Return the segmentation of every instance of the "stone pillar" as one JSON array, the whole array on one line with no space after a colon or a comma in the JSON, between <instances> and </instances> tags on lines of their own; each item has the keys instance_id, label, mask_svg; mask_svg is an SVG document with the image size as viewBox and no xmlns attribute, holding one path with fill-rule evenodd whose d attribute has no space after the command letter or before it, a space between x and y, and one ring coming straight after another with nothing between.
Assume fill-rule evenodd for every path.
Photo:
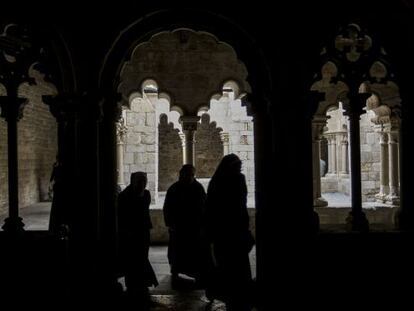
<instances>
[{"instance_id":1,"label":"stone pillar","mask_svg":"<svg viewBox=\"0 0 414 311\"><path fill-rule=\"evenodd\" d=\"M326 135L326 137L328 141L328 170L327 174L332 174L333 172L333 166L332 161L333 157L332 152L332 135Z\"/></svg>"},{"instance_id":2,"label":"stone pillar","mask_svg":"<svg viewBox=\"0 0 414 311\"><path fill-rule=\"evenodd\" d=\"M313 170L313 193L314 205L315 207L326 206L329 204L321 195L321 185L320 162L320 144L322 131L326 123L326 119L324 120L316 121L312 121L312 152L313 166L312 164Z\"/></svg>"},{"instance_id":3,"label":"stone pillar","mask_svg":"<svg viewBox=\"0 0 414 311\"><path fill-rule=\"evenodd\" d=\"M124 152L125 136L127 132L127 128L124 123L124 119L122 117L119 122L118 121L116 126L117 134L116 132L117 138L117 184L122 188L123 188L125 184L124 175Z\"/></svg>"},{"instance_id":4,"label":"stone pillar","mask_svg":"<svg viewBox=\"0 0 414 311\"><path fill-rule=\"evenodd\" d=\"M399 135L398 131L392 128L388 135L388 145L389 167L389 193L386 198L387 203L395 205L399 205L399 177L398 170L399 172L398 149L398 135Z\"/></svg>"},{"instance_id":5,"label":"stone pillar","mask_svg":"<svg viewBox=\"0 0 414 311\"><path fill-rule=\"evenodd\" d=\"M335 133L332 137L332 142L331 146L332 150L332 174L337 174L337 142L336 135Z\"/></svg>"},{"instance_id":6,"label":"stone pillar","mask_svg":"<svg viewBox=\"0 0 414 311\"><path fill-rule=\"evenodd\" d=\"M24 224L19 216L18 187L18 142L17 127L18 121L22 118L24 105L27 103L27 99L18 97L16 88L16 92L8 92L8 96L1 96L0 98L1 116L4 117L7 123L7 133L8 155L8 183L9 205L9 217L5 219L5 223L2 228L11 233L17 233L23 231Z\"/></svg>"},{"instance_id":7,"label":"stone pillar","mask_svg":"<svg viewBox=\"0 0 414 311\"><path fill-rule=\"evenodd\" d=\"M183 164L191 164L195 167L195 133L197 129L197 124L201 117L195 116L181 116L179 120L182 126L183 131L184 135L183 144Z\"/></svg>"},{"instance_id":8,"label":"stone pillar","mask_svg":"<svg viewBox=\"0 0 414 311\"><path fill-rule=\"evenodd\" d=\"M325 134L328 141L328 170L327 175L336 175L337 173L337 157L336 138L336 134L334 133Z\"/></svg>"},{"instance_id":9,"label":"stone pillar","mask_svg":"<svg viewBox=\"0 0 414 311\"><path fill-rule=\"evenodd\" d=\"M225 132L221 132L220 135L221 140L223 144L223 156L229 154L229 133Z\"/></svg>"},{"instance_id":10,"label":"stone pillar","mask_svg":"<svg viewBox=\"0 0 414 311\"><path fill-rule=\"evenodd\" d=\"M383 127L381 125L381 129L379 133L380 141L380 189L379 193L375 195L378 202L385 203L387 195L389 194L389 166L388 143L388 134L383 131Z\"/></svg>"},{"instance_id":11,"label":"stone pillar","mask_svg":"<svg viewBox=\"0 0 414 311\"><path fill-rule=\"evenodd\" d=\"M348 94L348 102L344 103L344 115L348 116L349 120L349 126L350 158L351 184L351 192L352 210L346 220L349 231L356 231L365 232L369 231L369 224L365 214L362 209L361 173L360 127L359 123L361 114L364 113L363 107L365 107L367 98L371 95L367 93L357 93L357 91L350 91Z\"/></svg>"},{"instance_id":12,"label":"stone pillar","mask_svg":"<svg viewBox=\"0 0 414 311\"><path fill-rule=\"evenodd\" d=\"M340 175L344 176L348 176L348 133L346 132L344 132L341 137L340 144L341 155L340 159L341 163L340 171Z\"/></svg>"}]
</instances>

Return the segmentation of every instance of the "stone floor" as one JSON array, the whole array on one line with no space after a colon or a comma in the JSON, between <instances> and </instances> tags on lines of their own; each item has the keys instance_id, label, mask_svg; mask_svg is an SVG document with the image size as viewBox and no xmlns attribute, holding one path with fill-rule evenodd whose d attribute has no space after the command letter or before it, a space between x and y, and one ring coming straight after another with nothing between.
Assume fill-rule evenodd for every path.
<instances>
[{"instance_id":1,"label":"stone floor","mask_svg":"<svg viewBox=\"0 0 414 311\"><path fill-rule=\"evenodd\" d=\"M194 280L185 276L181 275L184 284L188 284L176 291L171 287L170 270L167 257L167 247L162 245L153 245L150 249L149 258L157 277L159 284L156 288L150 288L151 300L153 304L150 310L157 311L171 310L178 311L197 311L201 310L206 311L226 311L225 305L220 301L216 300L210 304L205 296L203 290L195 290L193 284ZM24 220L26 230L47 230L48 226L50 207L50 202L43 202L32 205L28 208L22 209L20 215ZM250 259L252 274L254 278L256 274L256 253L254 247L250 254ZM2 224L7 215L0 215L0 224ZM140 310L140 305L134 306L132 300L132 307L136 310ZM122 277L119 281L124 287L124 281Z\"/></svg>"},{"instance_id":2,"label":"stone floor","mask_svg":"<svg viewBox=\"0 0 414 311\"><path fill-rule=\"evenodd\" d=\"M210 303L205 296L203 290L194 290L192 284L193 280L182 275L179 275L182 277L184 284L189 284L180 290L175 290L171 288L170 270L167 258L167 248L164 246L152 246L150 249L150 253L149 257L158 279L159 285L154 288L150 288L151 299L153 303L151 310L158 311L164 310L191 311L201 310L222 311L226 310L225 306L222 301L216 300L212 303ZM255 278L256 272L256 256L254 247L250 254L250 258L252 274ZM123 285L123 279L120 279L120 280Z\"/></svg>"}]
</instances>

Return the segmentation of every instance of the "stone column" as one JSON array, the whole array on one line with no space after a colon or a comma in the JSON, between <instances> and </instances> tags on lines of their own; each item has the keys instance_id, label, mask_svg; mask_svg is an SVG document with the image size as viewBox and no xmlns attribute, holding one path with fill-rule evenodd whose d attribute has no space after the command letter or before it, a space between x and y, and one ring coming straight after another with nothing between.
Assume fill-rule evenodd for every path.
<instances>
[{"instance_id":1,"label":"stone column","mask_svg":"<svg viewBox=\"0 0 414 311\"><path fill-rule=\"evenodd\" d=\"M229 154L229 133L225 132L220 132L220 137L223 144L223 156Z\"/></svg>"},{"instance_id":2,"label":"stone column","mask_svg":"<svg viewBox=\"0 0 414 311\"><path fill-rule=\"evenodd\" d=\"M124 158L123 160L124 152L125 136L127 132L127 128L125 125L124 120L122 117L119 122L118 121L116 126L117 134L116 132L117 138L117 184L122 188L123 188L125 184L124 175Z\"/></svg>"},{"instance_id":3,"label":"stone column","mask_svg":"<svg viewBox=\"0 0 414 311\"><path fill-rule=\"evenodd\" d=\"M339 173L343 176L348 176L348 134L347 132L343 132L341 136L340 144L341 156L340 161L341 159L341 165Z\"/></svg>"},{"instance_id":4,"label":"stone column","mask_svg":"<svg viewBox=\"0 0 414 311\"><path fill-rule=\"evenodd\" d=\"M27 98L21 98L17 96L17 87L15 92L8 92L8 96L1 96L0 98L1 116L4 117L7 123L7 133L8 155L8 183L9 205L9 217L5 219L5 223L2 228L11 233L17 233L23 231L24 224L21 217L19 217L18 186L18 140L17 127L18 121L23 117L23 108L27 102Z\"/></svg>"},{"instance_id":5,"label":"stone column","mask_svg":"<svg viewBox=\"0 0 414 311\"><path fill-rule=\"evenodd\" d=\"M333 148L332 147L332 135L328 134L327 133L326 137L328 141L328 170L327 174L332 174L333 172L333 166L332 161L333 157L332 152Z\"/></svg>"},{"instance_id":6,"label":"stone column","mask_svg":"<svg viewBox=\"0 0 414 311\"><path fill-rule=\"evenodd\" d=\"M183 164L191 164L195 167L195 133L197 129L197 125L200 118L199 116L181 116L179 120L182 126L183 131L184 135L183 144Z\"/></svg>"},{"instance_id":7,"label":"stone column","mask_svg":"<svg viewBox=\"0 0 414 311\"><path fill-rule=\"evenodd\" d=\"M329 134L325 134L327 139L328 139L328 170L327 175L336 175L337 173L337 157L336 138L336 134L334 133L327 133Z\"/></svg>"},{"instance_id":8,"label":"stone column","mask_svg":"<svg viewBox=\"0 0 414 311\"><path fill-rule=\"evenodd\" d=\"M331 146L332 150L332 174L336 174L335 175L338 173L337 166L337 141L336 134L333 134L332 137L332 142Z\"/></svg>"},{"instance_id":9,"label":"stone column","mask_svg":"<svg viewBox=\"0 0 414 311\"><path fill-rule=\"evenodd\" d=\"M312 121L312 152L313 166L312 164L313 170L313 193L314 205L315 207L326 206L329 204L321 195L321 185L320 162L320 144L322 131L326 123L326 119L324 120Z\"/></svg>"},{"instance_id":10,"label":"stone column","mask_svg":"<svg viewBox=\"0 0 414 311\"><path fill-rule=\"evenodd\" d=\"M383 127L382 125L379 133L380 143L380 192L377 194L375 196L378 202L385 203L387 195L389 194L389 166L388 143L388 134L383 131Z\"/></svg>"},{"instance_id":11,"label":"stone column","mask_svg":"<svg viewBox=\"0 0 414 311\"><path fill-rule=\"evenodd\" d=\"M359 126L360 117L364 112L363 108L365 107L367 98L371 95L367 93L357 93L357 91L350 91L348 94L348 101L344 105L344 115L348 116L349 120L350 161L351 181L351 192L352 210L346 220L349 230L354 231L366 232L369 231L369 224L365 214L362 209L361 173L361 161L360 138L360 124Z\"/></svg>"},{"instance_id":12,"label":"stone column","mask_svg":"<svg viewBox=\"0 0 414 311\"><path fill-rule=\"evenodd\" d=\"M389 193L386 198L387 203L395 205L399 204L399 177L398 170L399 172L398 149L398 134L399 136L398 130L392 128L388 134L388 145L389 167Z\"/></svg>"}]
</instances>

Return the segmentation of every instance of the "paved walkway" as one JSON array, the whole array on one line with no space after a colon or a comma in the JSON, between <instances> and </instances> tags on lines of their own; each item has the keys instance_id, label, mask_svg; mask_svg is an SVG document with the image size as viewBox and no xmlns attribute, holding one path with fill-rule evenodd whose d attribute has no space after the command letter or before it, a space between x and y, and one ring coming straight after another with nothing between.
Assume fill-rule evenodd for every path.
<instances>
[{"instance_id":1,"label":"paved walkway","mask_svg":"<svg viewBox=\"0 0 414 311\"><path fill-rule=\"evenodd\" d=\"M203 290L196 290L192 288L193 279L180 275L188 285L188 289L179 291L172 289L171 285L170 272L167 256L167 246L156 246L150 248L149 258L158 279L159 285L155 288L150 288L151 299L154 305L151 307L151 311L202 311L226 311L225 305L221 301L215 300L211 305L205 296ZM21 210L20 214L24 221L26 230L47 230L48 226L50 209L50 202L41 202ZM254 247L250 254L250 259L252 274L254 278L256 274L256 253ZM4 219L8 216L3 214L0 218L0 224L4 224ZM124 281L122 277L119 281L124 285ZM136 310L140 310L140 306L136 305Z\"/></svg>"}]
</instances>

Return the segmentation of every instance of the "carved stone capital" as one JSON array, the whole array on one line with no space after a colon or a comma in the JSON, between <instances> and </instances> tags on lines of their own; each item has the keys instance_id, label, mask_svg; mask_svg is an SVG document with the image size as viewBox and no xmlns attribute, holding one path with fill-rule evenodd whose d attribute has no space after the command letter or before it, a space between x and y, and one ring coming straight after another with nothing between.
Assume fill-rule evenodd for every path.
<instances>
[{"instance_id":1,"label":"carved stone capital","mask_svg":"<svg viewBox=\"0 0 414 311\"><path fill-rule=\"evenodd\" d=\"M116 129L117 143L119 144L123 144L125 141L125 139L128 129L124 122L124 120L122 117L116 124Z\"/></svg>"},{"instance_id":2,"label":"carved stone capital","mask_svg":"<svg viewBox=\"0 0 414 311\"><path fill-rule=\"evenodd\" d=\"M220 132L220 137L223 144L227 144L228 146L229 142L229 133L225 132Z\"/></svg>"},{"instance_id":3,"label":"carved stone capital","mask_svg":"<svg viewBox=\"0 0 414 311\"><path fill-rule=\"evenodd\" d=\"M181 123L183 132L184 131L196 131L197 129L198 123L200 119L200 117L198 116L182 116L179 118L179 122Z\"/></svg>"},{"instance_id":4,"label":"carved stone capital","mask_svg":"<svg viewBox=\"0 0 414 311\"><path fill-rule=\"evenodd\" d=\"M314 116L313 120L312 121L312 137L314 141L318 141L322 140L323 136L324 129L327 123L327 116Z\"/></svg>"}]
</instances>

